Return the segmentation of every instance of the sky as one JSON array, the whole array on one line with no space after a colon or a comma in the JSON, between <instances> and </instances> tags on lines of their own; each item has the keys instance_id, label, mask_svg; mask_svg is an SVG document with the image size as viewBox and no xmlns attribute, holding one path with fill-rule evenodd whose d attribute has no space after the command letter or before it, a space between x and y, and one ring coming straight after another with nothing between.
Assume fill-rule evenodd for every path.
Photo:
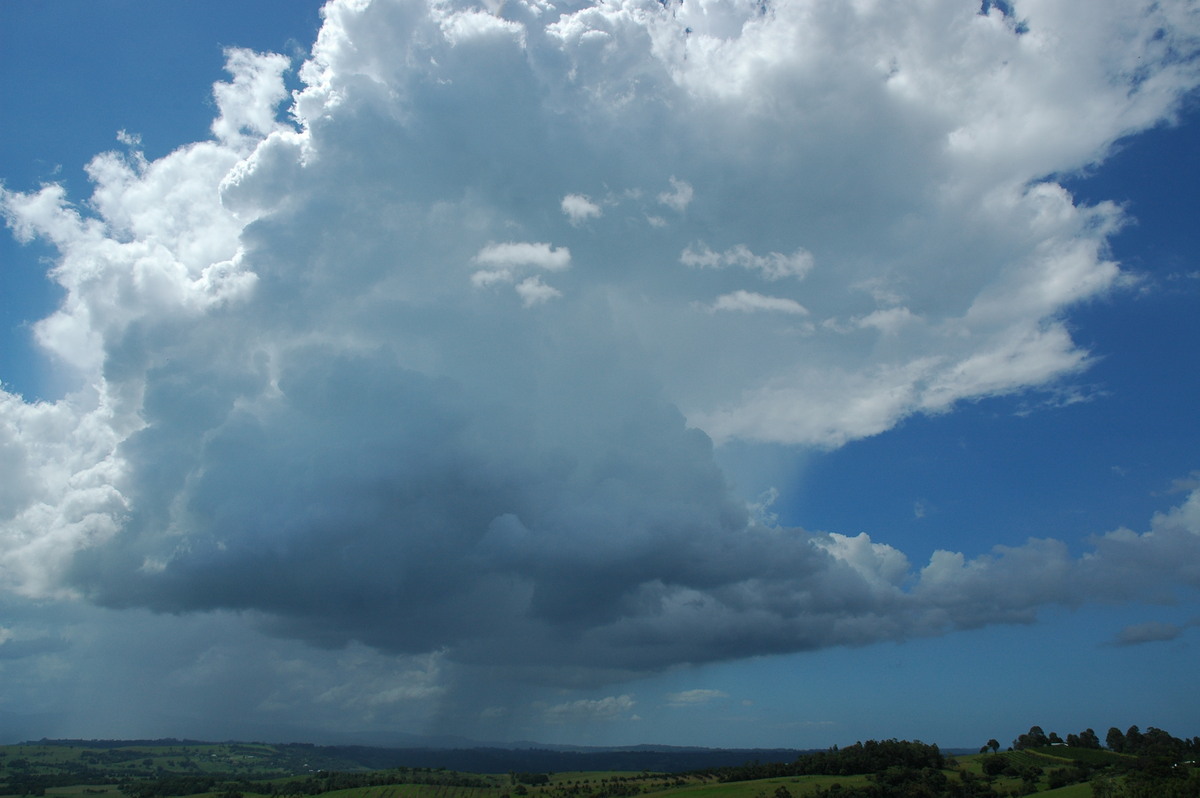
<instances>
[{"instance_id":1,"label":"sky","mask_svg":"<svg viewBox=\"0 0 1200 798\"><path fill-rule=\"evenodd\" d=\"M1194 671L1200 637L1200 431L1196 418L1200 232L1200 13L1189 1L837 2L822 0L616 0L612 2L360 0L232 2L0 2L0 215L0 659L0 739L165 737L391 744L430 734L490 742L816 748L891 737L972 747L1038 726L1064 734L1134 725L1200 735Z\"/></svg>"}]
</instances>

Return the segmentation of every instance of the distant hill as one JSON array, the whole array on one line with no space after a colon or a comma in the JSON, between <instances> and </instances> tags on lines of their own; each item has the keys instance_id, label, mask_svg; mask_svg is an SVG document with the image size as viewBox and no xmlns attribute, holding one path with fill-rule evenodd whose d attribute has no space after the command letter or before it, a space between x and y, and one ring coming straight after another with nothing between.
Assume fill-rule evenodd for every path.
<instances>
[{"instance_id":1,"label":"distant hill","mask_svg":"<svg viewBox=\"0 0 1200 798\"><path fill-rule=\"evenodd\" d=\"M595 771L621 771L671 773L736 766L754 762L765 763L791 762L807 751L796 749L726 749L649 745L622 747L542 747L530 742L529 747L478 746L474 747L417 747L389 748L361 745L341 745L323 746L309 744L213 743L191 740L166 739L152 740L43 740L27 742L23 745L100 749L104 750L196 747L201 746L255 746L256 765L261 768L293 771L301 761L313 770L377 770L395 768L437 768L472 773Z\"/></svg>"},{"instance_id":2,"label":"distant hill","mask_svg":"<svg viewBox=\"0 0 1200 798\"><path fill-rule=\"evenodd\" d=\"M353 760L369 768L424 767L444 767L451 770L478 773L587 771L644 771L672 773L745 764L749 762L791 762L804 751L789 749L719 749L642 746L631 748L595 748L583 750L559 750L544 748L528 748L516 749L487 747L459 749L382 749L332 746L329 751L342 758Z\"/></svg>"}]
</instances>

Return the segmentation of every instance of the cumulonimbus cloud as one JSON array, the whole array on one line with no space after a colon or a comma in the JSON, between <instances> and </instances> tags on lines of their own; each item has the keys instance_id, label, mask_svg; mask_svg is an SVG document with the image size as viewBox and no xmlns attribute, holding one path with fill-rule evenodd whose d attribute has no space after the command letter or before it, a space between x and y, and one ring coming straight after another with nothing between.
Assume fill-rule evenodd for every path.
<instances>
[{"instance_id":1,"label":"cumulonimbus cloud","mask_svg":"<svg viewBox=\"0 0 1200 798\"><path fill-rule=\"evenodd\" d=\"M713 441L750 440L828 448L884 431L912 413L944 412L963 400L1054 385L1089 362L1061 319L1065 308L1119 287L1122 271L1104 253L1123 216L1115 204L1080 205L1048 176L1099 162L1118 138L1168 118L1196 83L1196 19L1183 2L1021 3L1021 25L994 6L984 15L959 2L894 5L616 2L565 9L514 1L492 14L459 3L333 1L283 120L285 58L230 50L231 83L218 84L214 137L150 162L135 151L97 156L89 205L73 206L60 186L2 196L5 217L19 238L42 237L61 253L53 274L67 298L35 331L42 347L73 371L74 389L53 403L0 394L0 577L8 591L166 612L249 612L272 634L326 645L359 641L380 650L499 668L550 683L605 682L682 663L891 640L1032 617L1039 607L1198 585L1198 493L1139 533L1100 535L1082 560L1051 538L969 559L942 551L920 568L882 541L756 522L713 461ZM629 700L561 705L550 712L628 711ZM602 212L580 190L620 197ZM512 282L517 299L490 290Z\"/></svg>"}]
</instances>

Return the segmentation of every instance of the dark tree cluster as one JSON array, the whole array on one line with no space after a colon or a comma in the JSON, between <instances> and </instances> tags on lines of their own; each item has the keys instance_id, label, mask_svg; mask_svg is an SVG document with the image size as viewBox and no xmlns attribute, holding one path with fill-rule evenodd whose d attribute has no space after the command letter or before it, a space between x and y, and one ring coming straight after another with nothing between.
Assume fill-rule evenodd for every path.
<instances>
[{"instance_id":1,"label":"dark tree cluster","mask_svg":"<svg viewBox=\"0 0 1200 798\"><path fill-rule=\"evenodd\" d=\"M937 746L916 741L892 740L859 742L841 749L836 748L799 758L796 763L797 775L846 775L881 772L896 767L914 771L929 769L941 771L946 765L946 759Z\"/></svg>"},{"instance_id":2,"label":"dark tree cluster","mask_svg":"<svg viewBox=\"0 0 1200 798\"><path fill-rule=\"evenodd\" d=\"M672 787L684 787L685 781L678 776L674 777L657 776L644 770L640 775L620 776L616 775L594 779L588 779L569 781L562 781L536 789L536 798L625 798ZM513 789L513 795L527 795L531 793L519 782Z\"/></svg>"},{"instance_id":3,"label":"dark tree cluster","mask_svg":"<svg viewBox=\"0 0 1200 798\"><path fill-rule=\"evenodd\" d=\"M1189 739L1177 738L1158 728L1150 727L1144 733L1135 725L1123 732L1115 726L1108 729L1104 744L1110 751L1136 756L1152 756L1179 759L1200 754L1200 737ZM1057 745L1096 750L1101 750L1101 743L1095 731L1089 728L1077 734L1068 734L1064 742L1054 731L1046 734L1040 726L1035 725L1026 733L1020 735L1012 742L1012 750L1019 750ZM980 749L981 754L989 749L996 750L995 739Z\"/></svg>"},{"instance_id":4,"label":"dark tree cluster","mask_svg":"<svg viewBox=\"0 0 1200 798\"><path fill-rule=\"evenodd\" d=\"M1159 757L1177 760L1188 758L1195 759L1200 753L1200 737L1185 739L1177 738L1158 728L1150 727L1143 733L1135 724L1123 733L1116 727L1110 728L1106 736L1106 745L1111 751L1136 756Z\"/></svg>"},{"instance_id":5,"label":"dark tree cluster","mask_svg":"<svg viewBox=\"0 0 1200 798\"><path fill-rule=\"evenodd\" d=\"M1089 728L1078 734L1068 734L1066 740L1067 746L1098 750L1101 748L1101 743L1096 733L1093 729Z\"/></svg>"},{"instance_id":6,"label":"dark tree cluster","mask_svg":"<svg viewBox=\"0 0 1200 798\"><path fill-rule=\"evenodd\" d=\"M339 790L406 784L419 784L449 787L484 788L495 787L494 782L478 776L449 771L421 769L398 769L398 770L357 773L335 772L317 774L301 779L271 785L270 794L274 796L293 796L316 795Z\"/></svg>"},{"instance_id":7,"label":"dark tree cluster","mask_svg":"<svg viewBox=\"0 0 1200 798\"><path fill-rule=\"evenodd\" d=\"M745 781L754 779L792 777L804 775L853 775L877 773L894 766L919 771L927 768L939 770L945 767L946 759L937 746L916 741L901 741L890 739L882 741L870 740L842 748L835 746L828 750L802 755L791 763L749 763L739 766L699 771L692 775L714 776L721 782Z\"/></svg>"}]
</instances>

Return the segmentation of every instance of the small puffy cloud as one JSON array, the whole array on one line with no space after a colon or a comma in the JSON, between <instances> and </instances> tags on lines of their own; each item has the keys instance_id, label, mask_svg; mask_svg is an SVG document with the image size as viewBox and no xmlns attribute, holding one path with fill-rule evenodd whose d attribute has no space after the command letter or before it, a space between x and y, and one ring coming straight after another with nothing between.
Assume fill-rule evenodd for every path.
<instances>
[{"instance_id":1,"label":"small puffy cloud","mask_svg":"<svg viewBox=\"0 0 1200 798\"><path fill-rule=\"evenodd\" d=\"M657 198L658 202L680 213L684 212L695 196L693 186L689 183L671 176L669 180L672 191L660 193Z\"/></svg>"},{"instance_id":2,"label":"small puffy cloud","mask_svg":"<svg viewBox=\"0 0 1200 798\"><path fill-rule=\"evenodd\" d=\"M556 248L545 243L510 242L501 244L490 244L481 249L473 258L474 262L493 268L475 271L470 278L471 284L477 288L484 288L501 283L513 283L518 272L533 268L548 271L561 271L569 268L571 260L570 251L565 247ZM562 296L561 291L545 284L539 276L534 275L526 278L515 286L515 291L521 299L524 307L530 307Z\"/></svg>"},{"instance_id":3,"label":"small puffy cloud","mask_svg":"<svg viewBox=\"0 0 1200 798\"><path fill-rule=\"evenodd\" d=\"M560 291L543 283L537 276L526 278L514 288L522 300L524 306L529 307L549 301L562 296Z\"/></svg>"},{"instance_id":4,"label":"small puffy cloud","mask_svg":"<svg viewBox=\"0 0 1200 798\"><path fill-rule=\"evenodd\" d=\"M716 700L728 698L728 694L720 690L701 688L667 694L666 699L669 706L676 707L694 706L706 704Z\"/></svg>"},{"instance_id":5,"label":"small puffy cloud","mask_svg":"<svg viewBox=\"0 0 1200 798\"><path fill-rule=\"evenodd\" d=\"M568 194L562 200L561 205L562 211L573 225L578 225L588 219L601 217L602 213L601 207L590 200L587 196L578 194Z\"/></svg>"},{"instance_id":6,"label":"small puffy cloud","mask_svg":"<svg viewBox=\"0 0 1200 798\"><path fill-rule=\"evenodd\" d=\"M470 280L472 285L478 288L485 288L500 283L509 283L513 282L514 276L511 270L504 269L499 269L495 270L482 270L474 272L471 276Z\"/></svg>"}]
</instances>

